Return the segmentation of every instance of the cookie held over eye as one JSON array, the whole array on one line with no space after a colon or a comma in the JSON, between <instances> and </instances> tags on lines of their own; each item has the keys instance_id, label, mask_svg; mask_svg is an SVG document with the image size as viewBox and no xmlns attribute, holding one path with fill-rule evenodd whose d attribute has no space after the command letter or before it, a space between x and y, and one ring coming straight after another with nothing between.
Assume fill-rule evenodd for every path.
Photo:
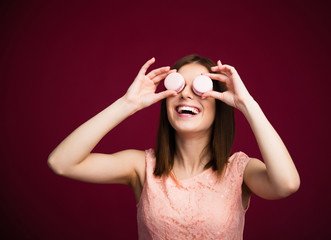
<instances>
[{"instance_id":1,"label":"cookie held over eye","mask_svg":"<svg viewBox=\"0 0 331 240\"><path fill-rule=\"evenodd\" d=\"M204 93L212 90L213 88L213 83L211 79L207 76L201 75L195 78L193 82L193 89L194 93L200 96Z\"/></svg>"},{"instance_id":2,"label":"cookie held over eye","mask_svg":"<svg viewBox=\"0 0 331 240\"><path fill-rule=\"evenodd\" d=\"M169 90L175 90L178 94L183 89L185 85L185 81L182 75L176 72L170 74L165 78L164 83L165 87Z\"/></svg>"}]
</instances>

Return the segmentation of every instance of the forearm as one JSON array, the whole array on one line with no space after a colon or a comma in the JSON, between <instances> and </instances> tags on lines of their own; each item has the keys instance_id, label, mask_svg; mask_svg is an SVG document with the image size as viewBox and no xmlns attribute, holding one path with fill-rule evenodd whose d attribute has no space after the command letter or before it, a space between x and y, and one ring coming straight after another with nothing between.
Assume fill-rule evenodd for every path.
<instances>
[{"instance_id":1,"label":"forearm","mask_svg":"<svg viewBox=\"0 0 331 240\"><path fill-rule=\"evenodd\" d=\"M300 179L298 173L290 155L286 147L280 137L275 130L266 117L256 101L251 99L245 103L245 107L242 111L249 123L257 141L262 156L267 169L267 173L270 183L276 190L289 189L296 189L300 183Z\"/></svg>"},{"instance_id":2,"label":"forearm","mask_svg":"<svg viewBox=\"0 0 331 240\"><path fill-rule=\"evenodd\" d=\"M79 163L85 159L104 136L121 122L136 111L136 107L132 104L129 103L122 97L105 109L79 127L74 131L58 145L50 155L48 161L51 167L61 171L71 167Z\"/></svg>"}]
</instances>

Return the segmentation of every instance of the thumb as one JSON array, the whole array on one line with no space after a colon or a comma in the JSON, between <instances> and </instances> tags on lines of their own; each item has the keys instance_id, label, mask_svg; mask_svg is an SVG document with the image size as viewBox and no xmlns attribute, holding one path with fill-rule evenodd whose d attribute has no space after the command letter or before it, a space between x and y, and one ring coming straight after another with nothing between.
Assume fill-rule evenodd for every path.
<instances>
[{"instance_id":1,"label":"thumb","mask_svg":"<svg viewBox=\"0 0 331 240\"><path fill-rule=\"evenodd\" d=\"M172 96L176 96L177 94L177 92L173 90L167 90L160 92L156 94L155 93L154 103L159 101L165 98Z\"/></svg>"},{"instance_id":2,"label":"thumb","mask_svg":"<svg viewBox=\"0 0 331 240\"><path fill-rule=\"evenodd\" d=\"M204 99L208 97L212 97L219 100L224 101L224 93L222 92L213 91L209 91L207 92L202 95L202 99Z\"/></svg>"}]
</instances>

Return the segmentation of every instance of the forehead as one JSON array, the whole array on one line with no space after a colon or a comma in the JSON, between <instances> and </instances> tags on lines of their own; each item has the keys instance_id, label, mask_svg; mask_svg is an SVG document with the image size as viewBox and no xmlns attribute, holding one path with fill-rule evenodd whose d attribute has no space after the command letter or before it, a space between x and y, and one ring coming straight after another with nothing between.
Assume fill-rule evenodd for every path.
<instances>
[{"instance_id":1,"label":"forehead","mask_svg":"<svg viewBox=\"0 0 331 240\"><path fill-rule=\"evenodd\" d=\"M207 73L209 72L207 68L205 66L195 63L189 63L191 64L187 64L181 67L177 72L181 74L184 78L189 79L194 78L202 73Z\"/></svg>"}]
</instances>

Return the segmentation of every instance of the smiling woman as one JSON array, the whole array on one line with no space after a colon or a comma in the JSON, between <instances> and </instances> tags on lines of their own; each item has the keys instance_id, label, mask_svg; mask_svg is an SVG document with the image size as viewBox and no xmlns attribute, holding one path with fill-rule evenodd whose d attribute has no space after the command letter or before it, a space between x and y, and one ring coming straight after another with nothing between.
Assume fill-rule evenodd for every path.
<instances>
[{"instance_id":1,"label":"smiling woman","mask_svg":"<svg viewBox=\"0 0 331 240\"><path fill-rule=\"evenodd\" d=\"M176 126L175 120L183 122L178 126L182 128L192 123L196 123L188 131L193 133L204 127L197 120L209 121L207 134L203 131L201 135L208 138L207 143L197 144L199 148L204 149L197 156L201 154L212 154L212 156L206 156L211 160L205 166L205 168L213 167L214 170L218 170L218 175L221 175L223 169L229 157L234 138L234 114L233 107L227 105L220 101L217 101L213 98L203 99L194 94L193 85L194 79L204 73L208 73L214 64L209 58L202 58L196 55L189 55L179 60L173 67L184 77L186 86L180 94L174 97L170 97L162 100L161 111L156 152L157 166L156 164L155 175L160 176L164 173L169 174L173 166L176 149L175 140L175 132L179 130ZM184 121L186 117L193 116L185 114L177 114L180 106L189 106L194 103L199 106L194 106L201 115L194 119L189 119L194 121ZM227 89L225 84L219 81L213 81L215 91L223 92ZM205 120L209 117L209 120Z\"/></svg>"},{"instance_id":2,"label":"smiling woman","mask_svg":"<svg viewBox=\"0 0 331 240\"><path fill-rule=\"evenodd\" d=\"M253 193L265 199L283 198L293 193L299 188L300 178L293 162L284 144L263 113L256 101L251 97L235 69L218 61L216 65L209 59L194 55L190 55L179 60L173 67L162 67L146 73L149 67L155 62L154 58L146 62L125 95L79 127L58 145L49 157L48 163L55 172L61 175L83 181L99 183L119 183L129 185L135 193L137 204L137 214L139 239L242 239L243 235L245 213L248 209L250 197ZM135 150L127 150L111 154L98 154L90 152L105 135L126 118L138 111L151 105L162 99L158 137L155 150L151 149L145 151ZM234 107L243 113L250 125L260 148L264 163L241 152L231 154L234 135ZM155 92L159 83L169 75L175 72L184 79L184 85L174 90L166 90L159 93ZM193 82L200 76L213 79L213 89L203 93L194 91Z\"/></svg>"}]
</instances>

